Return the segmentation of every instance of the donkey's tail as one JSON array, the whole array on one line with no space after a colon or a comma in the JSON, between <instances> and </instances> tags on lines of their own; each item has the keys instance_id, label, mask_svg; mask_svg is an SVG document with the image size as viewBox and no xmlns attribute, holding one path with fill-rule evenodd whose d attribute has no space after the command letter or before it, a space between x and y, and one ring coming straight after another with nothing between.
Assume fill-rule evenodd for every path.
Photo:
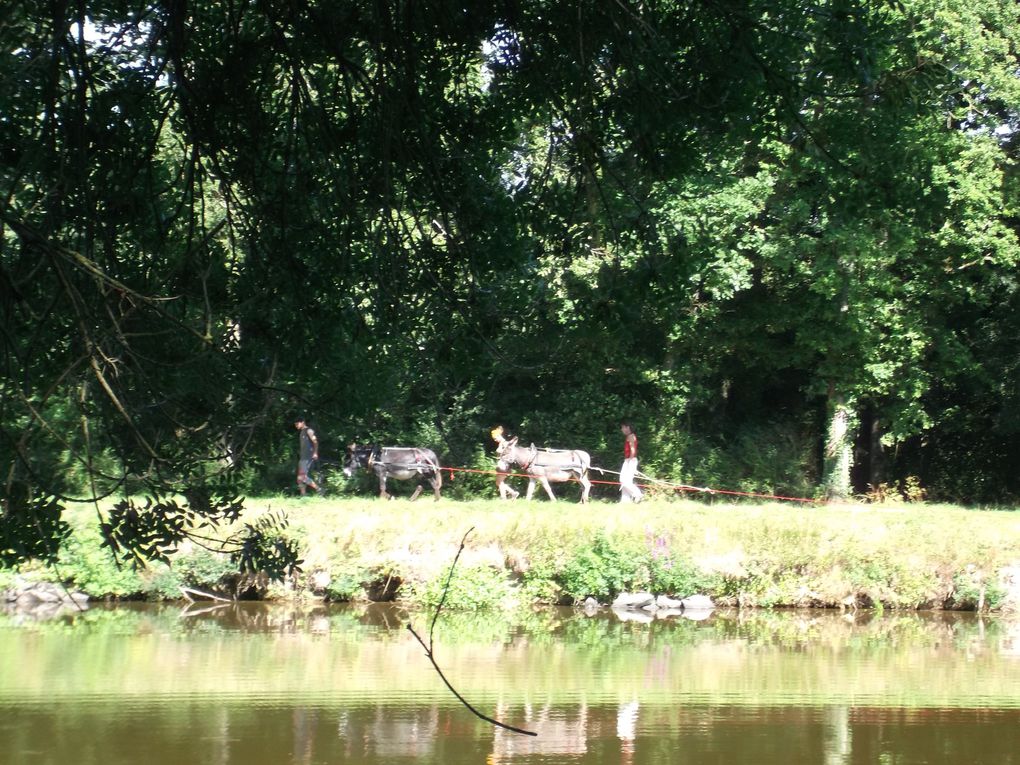
<instances>
[{"instance_id":1,"label":"donkey's tail","mask_svg":"<svg viewBox=\"0 0 1020 765\"><path fill-rule=\"evenodd\" d=\"M576 462L582 475L588 473L591 468L591 459L589 453L578 450L573 452L572 457Z\"/></svg>"},{"instance_id":2,"label":"donkey's tail","mask_svg":"<svg viewBox=\"0 0 1020 765\"><path fill-rule=\"evenodd\" d=\"M441 488L443 481L442 472L442 468L437 456L432 452L430 451L424 455L426 463L433 474L436 488Z\"/></svg>"}]
</instances>

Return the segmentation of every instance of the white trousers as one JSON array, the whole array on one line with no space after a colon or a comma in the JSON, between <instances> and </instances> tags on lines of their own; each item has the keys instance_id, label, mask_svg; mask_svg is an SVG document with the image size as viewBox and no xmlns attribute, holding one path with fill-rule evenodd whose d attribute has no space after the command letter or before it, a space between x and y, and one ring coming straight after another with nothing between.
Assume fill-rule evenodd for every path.
<instances>
[{"instance_id":1,"label":"white trousers","mask_svg":"<svg viewBox=\"0 0 1020 765\"><path fill-rule=\"evenodd\" d=\"M624 460L620 473L620 480L621 502L640 501L643 495L641 491L634 483L635 475L638 469L638 460L635 456Z\"/></svg>"}]
</instances>

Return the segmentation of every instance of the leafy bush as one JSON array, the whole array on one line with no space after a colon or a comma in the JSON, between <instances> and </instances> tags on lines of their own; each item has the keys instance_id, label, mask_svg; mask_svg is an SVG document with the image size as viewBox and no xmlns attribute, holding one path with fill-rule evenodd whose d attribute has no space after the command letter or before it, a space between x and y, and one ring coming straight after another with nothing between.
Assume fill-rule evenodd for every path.
<instances>
[{"instance_id":1,"label":"leafy bush","mask_svg":"<svg viewBox=\"0 0 1020 765\"><path fill-rule=\"evenodd\" d=\"M178 599L182 597L181 588L186 587L202 590L224 591L232 589L239 574L238 568L227 555L214 553L206 550L199 550L178 556L172 559L170 566L161 565L153 569L153 574L145 587L148 592L166 599Z\"/></svg>"},{"instance_id":2,"label":"leafy bush","mask_svg":"<svg viewBox=\"0 0 1020 765\"><path fill-rule=\"evenodd\" d=\"M687 466L683 475L674 477L702 486L751 492L778 493L809 497L814 493L815 470L814 463L815 444L810 435L811 431L799 422L775 421L730 426L732 431L724 437L710 438L691 438L685 448L683 463Z\"/></svg>"},{"instance_id":3,"label":"leafy bush","mask_svg":"<svg viewBox=\"0 0 1020 765\"><path fill-rule=\"evenodd\" d=\"M802 598L801 591L803 580L799 573L792 569L777 566L777 562L766 558L752 558L744 562L744 571L742 575L721 578L715 593L721 598L733 601L743 606L768 608L780 606L797 605Z\"/></svg>"},{"instance_id":4,"label":"leafy bush","mask_svg":"<svg viewBox=\"0 0 1020 765\"><path fill-rule=\"evenodd\" d=\"M179 557L173 561L173 567L186 586L201 588L206 587L212 588L222 584L239 573L237 566L228 556L211 552L206 550L198 550L192 553Z\"/></svg>"},{"instance_id":5,"label":"leafy bush","mask_svg":"<svg viewBox=\"0 0 1020 765\"><path fill-rule=\"evenodd\" d=\"M558 567L556 562L555 551L546 545L541 545L532 552L532 556L527 569L520 575L521 581L521 596L527 602L557 605L565 605L564 598L564 592L557 578Z\"/></svg>"},{"instance_id":6,"label":"leafy bush","mask_svg":"<svg viewBox=\"0 0 1020 765\"><path fill-rule=\"evenodd\" d=\"M899 482L884 482L870 487L869 491L865 493L863 499L871 503L884 505L899 504L904 502L917 503L924 502L928 492L921 484L920 479L912 475Z\"/></svg>"},{"instance_id":7,"label":"leafy bush","mask_svg":"<svg viewBox=\"0 0 1020 765\"><path fill-rule=\"evenodd\" d=\"M450 610L465 609L510 608L519 604L518 589L505 571L491 566L481 566L466 568L458 566L449 582L449 587L443 607ZM404 593L413 601L423 606L434 607L441 601L449 575L448 567L436 577L426 582L408 582Z\"/></svg>"},{"instance_id":8,"label":"leafy bush","mask_svg":"<svg viewBox=\"0 0 1020 765\"><path fill-rule=\"evenodd\" d=\"M324 592L325 599L330 602L347 602L357 599L363 592L362 577L356 575L351 573L346 573L341 575L332 577Z\"/></svg>"},{"instance_id":9,"label":"leafy bush","mask_svg":"<svg viewBox=\"0 0 1020 765\"><path fill-rule=\"evenodd\" d=\"M167 565L163 563L155 563L150 569L150 575L144 586L145 593L150 598L165 600L173 600L182 598L180 590L182 583L179 576Z\"/></svg>"},{"instance_id":10,"label":"leafy bush","mask_svg":"<svg viewBox=\"0 0 1020 765\"><path fill-rule=\"evenodd\" d=\"M330 581L325 590L325 596L328 601L341 602L347 602L355 599L365 594L365 585L377 577L377 572L354 561L350 561L333 567L330 572Z\"/></svg>"},{"instance_id":11,"label":"leafy bush","mask_svg":"<svg viewBox=\"0 0 1020 765\"><path fill-rule=\"evenodd\" d=\"M649 565L652 592L680 598L696 594L704 594L716 591L721 585L719 577L704 573L691 561L679 555L670 553L665 555L653 556Z\"/></svg>"},{"instance_id":12,"label":"leafy bush","mask_svg":"<svg viewBox=\"0 0 1020 765\"><path fill-rule=\"evenodd\" d=\"M77 528L64 542L58 556L58 572L60 576L71 581L76 588L95 598L126 598L138 596L145 588L144 580L136 569L126 564L118 563L109 549L104 546L98 530L93 525L84 525Z\"/></svg>"},{"instance_id":13,"label":"leafy bush","mask_svg":"<svg viewBox=\"0 0 1020 765\"><path fill-rule=\"evenodd\" d=\"M941 585L935 572L914 566L887 553L858 557L848 557L845 569L852 592L862 594L874 607L911 608L929 607L942 604L945 594L945 587Z\"/></svg>"},{"instance_id":14,"label":"leafy bush","mask_svg":"<svg viewBox=\"0 0 1020 765\"><path fill-rule=\"evenodd\" d=\"M652 583L647 552L634 545L628 545L599 531L590 544L577 548L557 577L562 590L577 603L590 596L604 602L611 600L618 594L627 590L647 589Z\"/></svg>"},{"instance_id":15,"label":"leafy bush","mask_svg":"<svg viewBox=\"0 0 1020 765\"><path fill-rule=\"evenodd\" d=\"M34 496L27 484L20 481L6 487L5 495L0 505L0 566L14 567L33 560L52 562L59 554L60 545L71 531L64 518L65 508L55 496Z\"/></svg>"},{"instance_id":16,"label":"leafy bush","mask_svg":"<svg viewBox=\"0 0 1020 765\"><path fill-rule=\"evenodd\" d=\"M964 610L977 610L981 608L989 610L995 610L1002 607L1007 596L1007 590L997 579L984 576L981 571L969 565L966 570L956 573L953 578L953 584L952 603L954 607Z\"/></svg>"}]
</instances>

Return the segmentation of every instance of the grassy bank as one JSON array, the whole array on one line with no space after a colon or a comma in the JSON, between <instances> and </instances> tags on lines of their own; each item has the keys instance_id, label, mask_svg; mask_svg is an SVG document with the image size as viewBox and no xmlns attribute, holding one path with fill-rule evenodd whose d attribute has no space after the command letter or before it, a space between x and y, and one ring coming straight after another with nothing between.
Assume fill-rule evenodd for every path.
<instances>
[{"instance_id":1,"label":"grassy bank","mask_svg":"<svg viewBox=\"0 0 1020 765\"><path fill-rule=\"evenodd\" d=\"M261 590L267 597L313 597L337 600L397 598L423 604L435 602L465 532L473 528L452 584L448 607L578 602L591 595L605 604L621 591L645 590L678 597L706 593L721 604L766 607L798 606L904 608L1015 609L1015 578L1020 567L1020 513L925 505L870 506L707 505L691 501L648 501L635 506L597 501L586 507L570 502L434 501L264 498L247 500L248 515L284 510L291 521L286 533L298 542L303 553L302 573L292 581ZM180 585L239 589L230 562L197 548L183 550L169 570L160 565L142 573L115 568L99 548L93 513L84 511L75 520L76 534L62 556L60 575L95 597L178 597Z\"/></svg>"}]
</instances>

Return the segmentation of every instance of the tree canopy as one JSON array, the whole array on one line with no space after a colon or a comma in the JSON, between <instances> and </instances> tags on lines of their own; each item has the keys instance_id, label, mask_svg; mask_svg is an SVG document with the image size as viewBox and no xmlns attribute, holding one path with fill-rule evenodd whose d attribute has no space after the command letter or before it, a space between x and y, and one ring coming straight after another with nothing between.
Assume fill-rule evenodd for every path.
<instances>
[{"instance_id":1,"label":"tree canopy","mask_svg":"<svg viewBox=\"0 0 1020 765\"><path fill-rule=\"evenodd\" d=\"M282 488L293 440L292 413L306 411L338 450L346 439L405 440L436 448L448 464L481 464L489 428L502 422L528 440L588 448L600 463L615 462L620 418L639 426L646 469L664 477L731 488L839 495L914 481L935 498L969 502L1007 501L1019 496L1020 394L1017 204L1020 14L1012 0L766 0L521 2L220 0L24 0L0 20L0 311L3 317L0 440L4 490L1 561L55 555L64 502L119 494L152 496L147 508L125 499L103 519L110 543L127 556L158 557L195 521L230 518L239 492ZM264 542L253 528L248 553Z\"/></svg>"}]
</instances>

